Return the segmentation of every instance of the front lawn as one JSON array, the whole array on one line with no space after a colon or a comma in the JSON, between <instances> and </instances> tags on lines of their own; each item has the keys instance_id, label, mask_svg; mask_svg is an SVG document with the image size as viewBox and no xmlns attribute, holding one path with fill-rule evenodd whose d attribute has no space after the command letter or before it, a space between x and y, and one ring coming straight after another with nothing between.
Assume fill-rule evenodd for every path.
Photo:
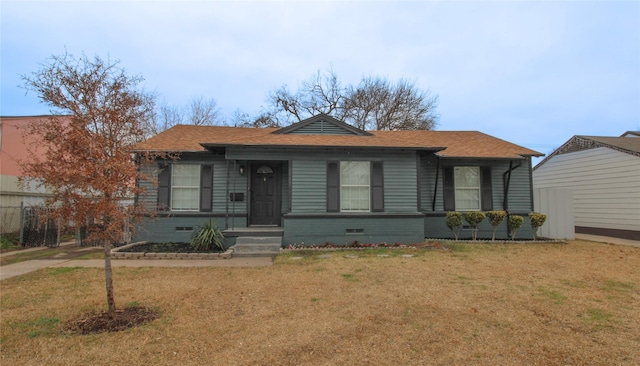
<instances>
[{"instance_id":1,"label":"front lawn","mask_svg":"<svg viewBox=\"0 0 640 366\"><path fill-rule=\"evenodd\" d=\"M434 364L569 365L640 365L640 249L571 240L568 244L457 244L451 250L399 249L387 252L293 252L277 257L273 267L244 268L114 268L115 301L119 307L142 306L158 310L159 319L121 332L81 335L66 332L66 324L83 312L105 310L104 271L90 268L48 269L2 281L1 311L0 364L95 365L119 364L188 365L417 365Z\"/></svg>"}]
</instances>

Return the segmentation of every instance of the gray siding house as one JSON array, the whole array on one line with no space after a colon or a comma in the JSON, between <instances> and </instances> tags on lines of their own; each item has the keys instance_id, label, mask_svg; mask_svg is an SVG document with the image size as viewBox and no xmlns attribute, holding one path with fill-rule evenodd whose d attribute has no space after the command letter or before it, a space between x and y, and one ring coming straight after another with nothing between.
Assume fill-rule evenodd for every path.
<instances>
[{"instance_id":1,"label":"gray siding house","mask_svg":"<svg viewBox=\"0 0 640 366\"><path fill-rule=\"evenodd\" d=\"M575 227L575 233L609 236L635 240L640 240L640 133L630 131L619 137L595 136L575 136L553 152L534 167L534 187L542 189L564 189L572 192L572 197Z\"/></svg>"},{"instance_id":2,"label":"gray siding house","mask_svg":"<svg viewBox=\"0 0 640 366\"><path fill-rule=\"evenodd\" d=\"M282 245L299 244L309 245L365 243L418 243L427 238L449 238L453 236L445 224L446 211L506 209L509 213L526 216L533 210L531 158L542 154L475 131L364 131L322 114L284 128L250 128L178 125L140 144L139 151L178 152L180 159L159 161L152 168L158 178L157 185L150 182L139 182L148 188L147 196L138 198L140 204L147 204L157 212L147 219L137 233L137 240L160 241L188 241L193 228L211 220L225 230L229 245L233 245L236 237L246 235L279 235ZM484 222L478 236L491 237L491 227ZM526 223L517 235L528 238L532 235ZM503 238L509 237L504 223L498 235Z\"/></svg>"}]
</instances>

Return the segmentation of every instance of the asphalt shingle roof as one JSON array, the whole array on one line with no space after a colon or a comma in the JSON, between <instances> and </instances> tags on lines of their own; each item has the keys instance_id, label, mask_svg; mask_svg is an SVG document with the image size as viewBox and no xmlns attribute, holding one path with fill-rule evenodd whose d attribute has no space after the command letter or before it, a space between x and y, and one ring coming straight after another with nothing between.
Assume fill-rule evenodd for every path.
<instances>
[{"instance_id":1,"label":"asphalt shingle roof","mask_svg":"<svg viewBox=\"0 0 640 366\"><path fill-rule=\"evenodd\" d=\"M632 152L640 153L640 137L615 137L593 136L577 136L581 138L586 139L598 142L602 144L614 147Z\"/></svg>"},{"instance_id":2,"label":"asphalt shingle roof","mask_svg":"<svg viewBox=\"0 0 640 366\"><path fill-rule=\"evenodd\" d=\"M274 133L278 128L251 128L216 126L177 125L137 145L137 150L194 152L207 150L204 146L251 146L306 147L378 148L428 150L439 151L438 155L445 157L508 158L516 159L525 156L543 156L540 153L476 131L369 131L371 136L314 134Z\"/></svg>"}]
</instances>

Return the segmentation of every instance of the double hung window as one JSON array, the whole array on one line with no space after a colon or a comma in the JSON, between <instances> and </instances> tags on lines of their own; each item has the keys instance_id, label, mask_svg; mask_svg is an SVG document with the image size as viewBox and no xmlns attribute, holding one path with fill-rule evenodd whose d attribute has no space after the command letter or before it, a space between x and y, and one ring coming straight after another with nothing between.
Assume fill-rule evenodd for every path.
<instances>
[{"instance_id":1,"label":"double hung window","mask_svg":"<svg viewBox=\"0 0 640 366\"><path fill-rule=\"evenodd\" d=\"M169 164L162 165L158 177L158 209L162 211L170 210L173 211L197 211L208 212L212 211L213 173L213 165L188 164Z\"/></svg>"},{"instance_id":2,"label":"double hung window","mask_svg":"<svg viewBox=\"0 0 640 366\"><path fill-rule=\"evenodd\" d=\"M383 161L331 161L327 163L327 212L384 212L384 194Z\"/></svg>"},{"instance_id":3,"label":"double hung window","mask_svg":"<svg viewBox=\"0 0 640 366\"><path fill-rule=\"evenodd\" d=\"M455 204L456 210L463 211L480 210L480 195L481 191L480 180L480 174L479 167L471 166L464 167L455 167L454 170L455 194Z\"/></svg>"},{"instance_id":4,"label":"double hung window","mask_svg":"<svg viewBox=\"0 0 640 366\"><path fill-rule=\"evenodd\" d=\"M200 208L199 204L200 180L200 165L188 164L174 164L172 171L171 200L171 209L175 211L198 211Z\"/></svg>"},{"instance_id":5,"label":"double hung window","mask_svg":"<svg viewBox=\"0 0 640 366\"><path fill-rule=\"evenodd\" d=\"M492 179L490 167L470 166L443 167L443 176L444 211L478 211L476 210L488 211L493 209Z\"/></svg>"},{"instance_id":6,"label":"double hung window","mask_svg":"<svg viewBox=\"0 0 640 366\"><path fill-rule=\"evenodd\" d=\"M366 212L370 211L370 163L359 161L342 161L340 164L340 207L342 212Z\"/></svg>"}]
</instances>

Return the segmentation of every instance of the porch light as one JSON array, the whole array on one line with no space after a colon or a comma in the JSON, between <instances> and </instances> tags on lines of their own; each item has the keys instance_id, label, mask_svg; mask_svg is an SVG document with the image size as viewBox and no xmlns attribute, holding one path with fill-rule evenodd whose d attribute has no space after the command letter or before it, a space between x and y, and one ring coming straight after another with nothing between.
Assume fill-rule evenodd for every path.
<instances>
[{"instance_id":1,"label":"porch light","mask_svg":"<svg viewBox=\"0 0 640 366\"><path fill-rule=\"evenodd\" d=\"M241 165L239 167L239 173L240 175L244 175L244 167L245 166Z\"/></svg>"}]
</instances>

